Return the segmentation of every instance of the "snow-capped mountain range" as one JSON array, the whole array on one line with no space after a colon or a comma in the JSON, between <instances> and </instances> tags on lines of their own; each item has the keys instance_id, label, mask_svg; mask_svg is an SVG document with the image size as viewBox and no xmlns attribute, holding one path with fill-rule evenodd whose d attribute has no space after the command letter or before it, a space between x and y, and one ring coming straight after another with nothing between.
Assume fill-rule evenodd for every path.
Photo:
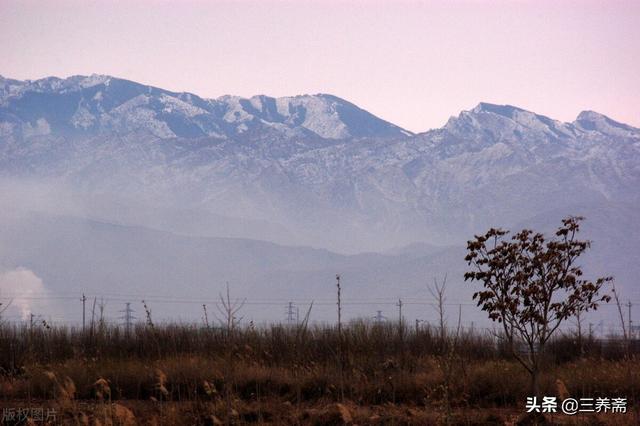
<instances>
[{"instance_id":1,"label":"snow-capped mountain range","mask_svg":"<svg viewBox=\"0 0 640 426\"><path fill-rule=\"evenodd\" d=\"M52 77L34 81L22 81L0 78L0 104L3 108L3 133L18 133L24 135L47 134L51 132L62 135L111 134L125 135L135 132L144 132L159 138L197 138L201 137L232 138L245 134L280 134L286 137L319 137L329 139L340 139L358 137L396 137L411 133L380 119L342 99L324 94L277 98L265 96L255 96L248 99L235 96L225 96L215 99L204 99L189 93L175 93L161 89L103 75L94 75L89 77L75 76L64 80Z\"/></svg>"},{"instance_id":2,"label":"snow-capped mountain range","mask_svg":"<svg viewBox=\"0 0 640 426\"><path fill-rule=\"evenodd\" d=\"M172 92L113 77L93 75L25 81L0 78L0 271L25 266L34 271L52 291L100 291L107 287L122 292L133 286L142 294L169 293L172 288L199 298L213 280L237 282L239 293L256 297L323 297L336 272L343 273L353 295L367 294L372 297L425 296L424 283L446 273L459 284L466 266L463 261L465 241L493 225L515 230L525 226L552 231L565 215L585 215L584 236L594 240L593 249L584 260L588 274L614 275L624 296L637 300L640 239L640 130L591 111L581 112L574 122L565 123L512 106L482 103L449 119L443 127L415 135L337 97L323 94L278 98L264 96L205 99L192 94ZM467 286L453 286L454 300L469 300Z\"/></svg>"},{"instance_id":3,"label":"snow-capped mountain range","mask_svg":"<svg viewBox=\"0 0 640 426\"><path fill-rule=\"evenodd\" d=\"M247 99L233 96L205 99L189 93L176 93L112 77L95 75L22 81L0 78L0 174L6 178L23 178L62 182L87 194L112 194L122 201L173 207L198 213L196 222L216 236L220 232L206 216L271 224L274 232L263 234L227 226L228 235L269 239L286 243L302 243L348 251L379 250L423 240L452 245L492 225L510 226L551 211L561 214L588 214L590 209L603 206L636 209L640 199L640 130L591 111L581 112L574 122L565 123L515 107L483 103L452 118L442 128L414 134L383 120L338 97L323 94L278 98L255 96ZM172 231L194 233L193 224L172 220Z\"/></svg>"}]
</instances>

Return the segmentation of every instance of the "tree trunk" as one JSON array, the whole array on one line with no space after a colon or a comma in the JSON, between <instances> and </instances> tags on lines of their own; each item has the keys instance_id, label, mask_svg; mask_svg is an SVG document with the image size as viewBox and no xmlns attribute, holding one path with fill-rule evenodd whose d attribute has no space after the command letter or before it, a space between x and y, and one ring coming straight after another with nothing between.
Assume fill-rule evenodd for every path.
<instances>
[{"instance_id":1,"label":"tree trunk","mask_svg":"<svg viewBox=\"0 0 640 426\"><path fill-rule=\"evenodd\" d=\"M533 393L534 394L531 396L535 396L539 398L541 397L539 380L540 374L539 370L537 366L534 366L534 367L531 372L531 389Z\"/></svg>"}]
</instances>

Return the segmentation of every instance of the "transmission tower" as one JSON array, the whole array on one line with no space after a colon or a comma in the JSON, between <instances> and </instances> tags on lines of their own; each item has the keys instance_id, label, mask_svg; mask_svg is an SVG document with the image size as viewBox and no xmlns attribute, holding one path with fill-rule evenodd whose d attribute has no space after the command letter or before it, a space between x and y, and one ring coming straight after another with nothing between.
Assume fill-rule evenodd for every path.
<instances>
[{"instance_id":1,"label":"transmission tower","mask_svg":"<svg viewBox=\"0 0 640 426\"><path fill-rule=\"evenodd\" d=\"M376 324L381 324L387 320L387 319L388 318L383 315L381 310L378 310L376 314L373 318Z\"/></svg>"},{"instance_id":2,"label":"transmission tower","mask_svg":"<svg viewBox=\"0 0 640 426\"><path fill-rule=\"evenodd\" d=\"M286 320L288 324L292 324L297 321L298 313L298 311L293 302L288 302L288 303L285 314L286 316Z\"/></svg>"},{"instance_id":3,"label":"transmission tower","mask_svg":"<svg viewBox=\"0 0 640 426\"><path fill-rule=\"evenodd\" d=\"M124 315L120 317L124 322L125 331L126 335L129 335L131 331L133 325L133 321L137 318L133 315L134 311L131 307L131 303L126 303L126 306L124 310L120 310L119 312L123 312L125 314Z\"/></svg>"}]
</instances>

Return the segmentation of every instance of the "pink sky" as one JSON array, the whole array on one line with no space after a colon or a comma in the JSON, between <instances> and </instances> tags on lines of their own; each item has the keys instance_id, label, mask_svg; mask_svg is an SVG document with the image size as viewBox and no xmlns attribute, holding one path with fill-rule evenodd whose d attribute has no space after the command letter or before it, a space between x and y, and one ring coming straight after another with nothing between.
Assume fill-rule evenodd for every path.
<instances>
[{"instance_id":1,"label":"pink sky","mask_svg":"<svg viewBox=\"0 0 640 426\"><path fill-rule=\"evenodd\" d=\"M572 121L581 110L591 109L640 127L640 1L374 1L253 1L222 2L208 1L52 1L0 0L0 75L22 79L95 73L108 74L177 91L189 91L208 98L226 94L279 96L322 92L340 96L383 118L416 132L440 126L451 116L482 101L512 104L565 121Z\"/></svg>"}]
</instances>

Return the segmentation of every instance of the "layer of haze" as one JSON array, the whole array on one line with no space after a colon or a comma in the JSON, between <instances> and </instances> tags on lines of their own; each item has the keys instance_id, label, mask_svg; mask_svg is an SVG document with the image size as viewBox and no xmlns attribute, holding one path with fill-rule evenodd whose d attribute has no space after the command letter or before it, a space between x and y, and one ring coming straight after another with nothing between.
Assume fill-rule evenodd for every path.
<instances>
[{"instance_id":1,"label":"layer of haze","mask_svg":"<svg viewBox=\"0 0 640 426\"><path fill-rule=\"evenodd\" d=\"M415 132L441 126L449 117L482 101L512 104L570 122L580 110L591 109L636 126L640 125L640 43L640 1L513 1L297 2L91 1L43 1L3 0L0 4L0 75L20 79L35 79L53 75L61 77L77 74L108 74L178 91L189 91L204 97L216 97L224 94L281 96L308 93L331 93L351 101L377 115Z\"/></svg>"}]
</instances>

